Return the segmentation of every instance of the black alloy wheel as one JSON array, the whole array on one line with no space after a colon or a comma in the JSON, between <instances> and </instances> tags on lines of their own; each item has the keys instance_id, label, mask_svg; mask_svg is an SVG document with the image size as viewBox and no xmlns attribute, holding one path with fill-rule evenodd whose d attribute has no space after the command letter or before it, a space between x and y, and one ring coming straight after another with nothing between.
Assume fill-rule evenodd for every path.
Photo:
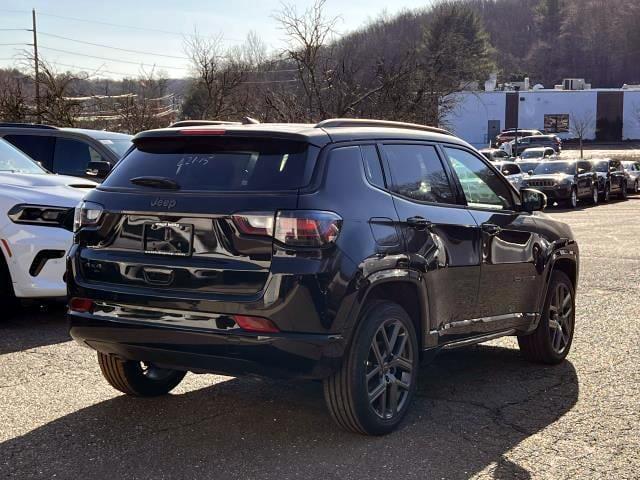
<instances>
[{"instance_id":1,"label":"black alloy wheel","mask_svg":"<svg viewBox=\"0 0 640 480\"><path fill-rule=\"evenodd\" d=\"M401 306L392 302L377 300L366 305L361 316L350 346L340 369L324 381L325 399L329 410L335 422L343 428L350 431L370 435L382 435L393 431L400 423L406 414L412 401L416 387L419 356L416 330L412 320Z\"/></svg>"},{"instance_id":2,"label":"black alloy wheel","mask_svg":"<svg viewBox=\"0 0 640 480\"><path fill-rule=\"evenodd\" d=\"M518 336L518 343L522 354L528 360L540 363L551 364L560 363L568 354L572 343L575 327L575 291L572 283L565 273L558 271L554 271L546 296L543 313L536 329L530 334Z\"/></svg>"}]
</instances>

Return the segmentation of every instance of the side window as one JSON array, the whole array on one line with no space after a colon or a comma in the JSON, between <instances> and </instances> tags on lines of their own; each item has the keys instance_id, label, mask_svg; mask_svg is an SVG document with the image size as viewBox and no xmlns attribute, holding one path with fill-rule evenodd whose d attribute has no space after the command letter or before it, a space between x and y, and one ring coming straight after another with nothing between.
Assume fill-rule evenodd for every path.
<instances>
[{"instance_id":1,"label":"side window","mask_svg":"<svg viewBox=\"0 0 640 480\"><path fill-rule=\"evenodd\" d=\"M509 163L502 166L502 170L501 170L504 175L514 175L519 174L521 173L521 169L518 165L513 163Z\"/></svg>"},{"instance_id":2,"label":"side window","mask_svg":"<svg viewBox=\"0 0 640 480\"><path fill-rule=\"evenodd\" d=\"M444 147L459 180L469 206L500 210L513 208L513 197L511 191L504 181L480 159L466 151L454 148Z\"/></svg>"},{"instance_id":3,"label":"side window","mask_svg":"<svg viewBox=\"0 0 640 480\"><path fill-rule=\"evenodd\" d=\"M55 141L55 137L32 135L27 135L11 134L4 137L4 139L25 153L33 159L41 163L45 168L52 169L52 160Z\"/></svg>"},{"instance_id":4,"label":"side window","mask_svg":"<svg viewBox=\"0 0 640 480\"><path fill-rule=\"evenodd\" d=\"M364 164L365 171L367 178L371 184L381 188L385 188L384 178L378 154L376 147L373 145L364 145L360 147Z\"/></svg>"},{"instance_id":5,"label":"side window","mask_svg":"<svg viewBox=\"0 0 640 480\"><path fill-rule=\"evenodd\" d=\"M591 164L588 162L579 162L578 164L578 168L584 170L583 174L584 173L591 172Z\"/></svg>"},{"instance_id":6,"label":"side window","mask_svg":"<svg viewBox=\"0 0 640 480\"><path fill-rule=\"evenodd\" d=\"M416 201L442 203L455 203L456 199L441 161L434 146L423 145L384 145L384 152L389 164L392 182L391 190L398 194Z\"/></svg>"},{"instance_id":7,"label":"side window","mask_svg":"<svg viewBox=\"0 0 640 480\"><path fill-rule=\"evenodd\" d=\"M53 167L54 172L57 173L75 176L84 176L89 162L102 160L102 156L86 143L77 140L65 138L57 138L54 154Z\"/></svg>"}]
</instances>

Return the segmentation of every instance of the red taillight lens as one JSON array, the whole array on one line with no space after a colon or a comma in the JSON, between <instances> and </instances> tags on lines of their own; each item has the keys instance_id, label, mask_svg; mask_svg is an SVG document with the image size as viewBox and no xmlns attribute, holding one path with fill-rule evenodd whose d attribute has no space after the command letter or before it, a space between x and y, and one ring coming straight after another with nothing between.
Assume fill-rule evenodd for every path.
<instances>
[{"instance_id":1,"label":"red taillight lens","mask_svg":"<svg viewBox=\"0 0 640 480\"><path fill-rule=\"evenodd\" d=\"M288 246L301 247L322 247L335 242L340 231L342 223L341 217L336 214L331 212L313 211L279 211L276 219L274 239Z\"/></svg>"},{"instance_id":2,"label":"red taillight lens","mask_svg":"<svg viewBox=\"0 0 640 480\"><path fill-rule=\"evenodd\" d=\"M248 316L240 315L234 315L233 317L236 323L244 330L250 332L270 333L274 333L279 332L279 329L275 326L271 320L261 317Z\"/></svg>"},{"instance_id":3,"label":"red taillight lens","mask_svg":"<svg viewBox=\"0 0 640 480\"><path fill-rule=\"evenodd\" d=\"M247 235L251 235L272 236L274 229L274 213L243 213L232 216L234 223L240 232Z\"/></svg>"},{"instance_id":4,"label":"red taillight lens","mask_svg":"<svg viewBox=\"0 0 640 480\"><path fill-rule=\"evenodd\" d=\"M88 313L92 312L95 303L91 299L74 297L70 299L69 304L69 310L80 313Z\"/></svg>"},{"instance_id":5,"label":"red taillight lens","mask_svg":"<svg viewBox=\"0 0 640 480\"><path fill-rule=\"evenodd\" d=\"M227 131L220 129L185 129L178 132L183 135L201 135L205 136L210 135L224 135Z\"/></svg>"}]
</instances>

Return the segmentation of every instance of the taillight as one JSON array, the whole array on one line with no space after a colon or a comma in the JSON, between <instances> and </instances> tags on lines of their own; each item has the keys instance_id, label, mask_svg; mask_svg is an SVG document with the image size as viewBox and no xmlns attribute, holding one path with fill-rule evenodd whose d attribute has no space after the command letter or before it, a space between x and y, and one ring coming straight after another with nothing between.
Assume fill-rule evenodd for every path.
<instances>
[{"instance_id":1,"label":"taillight","mask_svg":"<svg viewBox=\"0 0 640 480\"><path fill-rule=\"evenodd\" d=\"M274 333L279 332L279 329L274 325L272 321L266 318L260 317L249 316L241 315L233 315L235 322L244 330L249 332L268 333Z\"/></svg>"},{"instance_id":2,"label":"taillight","mask_svg":"<svg viewBox=\"0 0 640 480\"><path fill-rule=\"evenodd\" d=\"M90 227L97 226L103 213L103 207L100 205L92 202L84 201L75 209L74 218L74 224L73 229L75 233L83 227Z\"/></svg>"},{"instance_id":3,"label":"taillight","mask_svg":"<svg viewBox=\"0 0 640 480\"><path fill-rule=\"evenodd\" d=\"M183 135L201 135L205 136L212 135L224 135L227 131L220 129L185 129L178 132Z\"/></svg>"},{"instance_id":4,"label":"taillight","mask_svg":"<svg viewBox=\"0 0 640 480\"><path fill-rule=\"evenodd\" d=\"M91 299L74 297L69 300L69 310L74 312L81 313L89 313L93 311L94 303Z\"/></svg>"},{"instance_id":5,"label":"taillight","mask_svg":"<svg viewBox=\"0 0 640 480\"><path fill-rule=\"evenodd\" d=\"M323 247L335 242L340 231L342 223L342 218L333 212L313 211L279 211L276 217L274 237L275 240L285 245L295 247Z\"/></svg>"},{"instance_id":6,"label":"taillight","mask_svg":"<svg viewBox=\"0 0 640 480\"><path fill-rule=\"evenodd\" d=\"M247 235L272 236L274 231L274 213L240 213L232 216L234 223L240 232Z\"/></svg>"},{"instance_id":7,"label":"taillight","mask_svg":"<svg viewBox=\"0 0 640 480\"><path fill-rule=\"evenodd\" d=\"M304 210L290 210L288 211L280 211L275 215L267 213L257 212L239 213L232 216L233 222L241 234L247 235L270 236L280 243L292 247L323 247L335 242L340 231L343 219L338 215L332 212Z\"/></svg>"}]
</instances>

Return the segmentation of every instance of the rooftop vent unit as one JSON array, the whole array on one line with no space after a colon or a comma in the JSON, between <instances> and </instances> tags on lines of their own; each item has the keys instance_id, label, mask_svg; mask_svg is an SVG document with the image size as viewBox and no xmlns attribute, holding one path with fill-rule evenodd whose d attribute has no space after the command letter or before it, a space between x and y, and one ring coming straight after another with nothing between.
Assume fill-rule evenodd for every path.
<instances>
[{"instance_id":1,"label":"rooftop vent unit","mask_svg":"<svg viewBox=\"0 0 640 480\"><path fill-rule=\"evenodd\" d=\"M587 90L591 88L591 84L586 83L584 78L567 78L563 79L562 88L564 90Z\"/></svg>"}]
</instances>

